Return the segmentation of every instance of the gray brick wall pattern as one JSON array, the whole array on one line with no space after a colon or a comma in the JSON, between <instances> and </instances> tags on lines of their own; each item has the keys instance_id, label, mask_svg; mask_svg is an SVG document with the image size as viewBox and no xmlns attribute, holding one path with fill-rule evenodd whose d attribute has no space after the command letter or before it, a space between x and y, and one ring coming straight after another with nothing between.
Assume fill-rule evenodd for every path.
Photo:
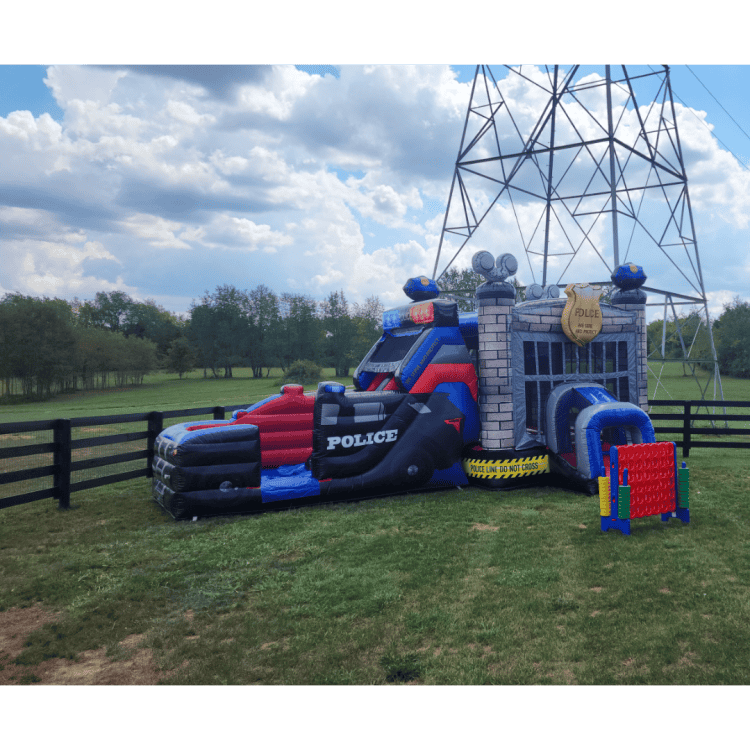
<instances>
[{"instance_id":1,"label":"gray brick wall pattern","mask_svg":"<svg viewBox=\"0 0 750 750\"><path fill-rule=\"evenodd\" d=\"M515 423L520 413L525 414L525 406L521 409L514 403L513 372L511 365L512 337L515 332L526 334L524 338L535 333L563 335L561 320L566 300L556 299L522 303L516 306L508 298L483 296L478 299L479 372L479 403L482 426L480 437L484 448L490 450L514 448L519 432ZM616 306L602 303L602 333L608 338L612 335L635 334L634 378L636 386L630 396L631 400L645 410L648 406L647 395L647 362L645 312L645 303Z\"/></svg>"}]
</instances>

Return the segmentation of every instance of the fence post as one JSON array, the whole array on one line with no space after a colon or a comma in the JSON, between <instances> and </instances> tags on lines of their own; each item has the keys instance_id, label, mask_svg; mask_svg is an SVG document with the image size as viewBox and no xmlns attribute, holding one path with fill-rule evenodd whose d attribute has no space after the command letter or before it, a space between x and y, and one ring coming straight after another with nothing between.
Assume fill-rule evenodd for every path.
<instances>
[{"instance_id":1,"label":"fence post","mask_svg":"<svg viewBox=\"0 0 750 750\"><path fill-rule=\"evenodd\" d=\"M683 439L682 454L684 458L688 458L689 454L691 439L691 400L684 403L684 406Z\"/></svg>"},{"instance_id":2,"label":"fence post","mask_svg":"<svg viewBox=\"0 0 750 750\"><path fill-rule=\"evenodd\" d=\"M163 429L163 413L158 411L153 411L148 413L148 427L147 448L148 452L147 461L147 477L152 479L153 473L152 466L153 462L155 443L156 439Z\"/></svg>"},{"instance_id":3,"label":"fence post","mask_svg":"<svg viewBox=\"0 0 750 750\"><path fill-rule=\"evenodd\" d=\"M55 491L54 497L58 500L58 508L62 510L70 508L70 488L72 453L71 423L69 419L59 419L54 421L53 434L54 449L53 456Z\"/></svg>"},{"instance_id":4,"label":"fence post","mask_svg":"<svg viewBox=\"0 0 750 750\"><path fill-rule=\"evenodd\" d=\"M213 409L213 418L216 420L225 420L225 408L222 406L215 406Z\"/></svg>"}]
</instances>

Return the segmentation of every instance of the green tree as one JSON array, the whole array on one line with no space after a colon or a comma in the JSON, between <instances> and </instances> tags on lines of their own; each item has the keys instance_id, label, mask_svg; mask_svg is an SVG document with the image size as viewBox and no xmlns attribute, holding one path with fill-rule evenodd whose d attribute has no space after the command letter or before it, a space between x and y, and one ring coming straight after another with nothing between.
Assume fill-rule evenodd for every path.
<instances>
[{"instance_id":1,"label":"green tree","mask_svg":"<svg viewBox=\"0 0 750 750\"><path fill-rule=\"evenodd\" d=\"M516 291L516 303L520 303L526 300L525 286L524 288L515 276L510 280Z\"/></svg>"},{"instance_id":2,"label":"green tree","mask_svg":"<svg viewBox=\"0 0 750 750\"><path fill-rule=\"evenodd\" d=\"M384 307L377 296L371 296L361 305L353 302L353 319L356 330L353 350L355 363L359 363L369 351L382 334L382 323Z\"/></svg>"},{"instance_id":3,"label":"green tree","mask_svg":"<svg viewBox=\"0 0 750 750\"><path fill-rule=\"evenodd\" d=\"M0 304L0 375L6 382L6 393L12 393L14 379L20 382L22 394L26 397L43 397L51 395L53 386L65 381L70 374L69 365L70 350L73 344L73 320L70 308L64 300L29 297L16 293L5 295Z\"/></svg>"},{"instance_id":4,"label":"green tree","mask_svg":"<svg viewBox=\"0 0 750 750\"><path fill-rule=\"evenodd\" d=\"M249 348L249 324L247 311L249 306L248 295L230 284L216 287L215 293L205 292L200 305L193 304L187 332L187 337L195 347L200 365L204 368L204 378L209 367L216 378L216 368L223 367L225 379L233 377L232 367L242 363Z\"/></svg>"},{"instance_id":5,"label":"green tree","mask_svg":"<svg viewBox=\"0 0 750 750\"><path fill-rule=\"evenodd\" d=\"M120 290L110 292L97 292L93 301L88 301L80 305L78 312L79 324L85 327L105 328L111 331L119 331L126 319L134 303L130 296Z\"/></svg>"},{"instance_id":6,"label":"green tree","mask_svg":"<svg viewBox=\"0 0 750 750\"><path fill-rule=\"evenodd\" d=\"M190 312L190 317L186 333L187 338L193 348L198 366L203 368L203 377L207 378L207 371L210 369L214 378L217 377L216 367L218 366L218 348L215 333L215 310L209 304L193 305Z\"/></svg>"},{"instance_id":7,"label":"green tree","mask_svg":"<svg viewBox=\"0 0 750 750\"><path fill-rule=\"evenodd\" d=\"M214 306L217 343L219 355L219 365L224 368L224 378L233 378L233 367L241 364L249 349L249 322L247 312L249 304L247 293L242 291L231 285L220 285L211 297Z\"/></svg>"},{"instance_id":8,"label":"green tree","mask_svg":"<svg viewBox=\"0 0 750 750\"><path fill-rule=\"evenodd\" d=\"M112 362L112 346L115 342L111 341L110 332L95 328L76 328L75 340L71 358L76 372L81 379L83 388L93 388L97 386L96 378L100 378L101 387L105 387Z\"/></svg>"},{"instance_id":9,"label":"green tree","mask_svg":"<svg viewBox=\"0 0 750 750\"><path fill-rule=\"evenodd\" d=\"M322 323L318 313L318 303L307 295L283 293L280 299L280 320L278 333L280 366L285 370L296 360L322 360L323 353L322 348Z\"/></svg>"},{"instance_id":10,"label":"green tree","mask_svg":"<svg viewBox=\"0 0 750 750\"><path fill-rule=\"evenodd\" d=\"M324 361L328 367L334 367L336 376L341 377L347 376L355 358L355 348L357 329L356 325L349 313L348 306L344 293L340 291L331 293L321 305L321 315L323 327L325 331Z\"/></svg>"},{"instance_id":11,"label":"green tree","mask_svg":"<svg viewBox=\"0 0 750 750\"><path fill-rule=\"evenodd\" d=\"M248 322L246 358L251 367L254 378L260 378L265 367L267 371L266 376L270 373L270 368L281 362L281 340L279 333L281 318L279 300L275 293L266 286L261 284L249 293L247 300L247 316Z\"/></svg>"},{"instance_id":12,"label":"green tree","mask_svg":"<svg viewBox=\"0 0 750 750\"><path fill-rule=\"evenodd\" d=\"M666 325L662 319L652 321L647 327L647 346L648 356L653 359L671 359L683 362L688 355L690 359L713 359L707 328L702 319L700 310L696 308L683 315L678 316L676 320L667 318ZM683 374L689 374L683 363Z\"/></svg>"},{"instance_id":13,"label":"green tree","mask_svg":"<svg viewBox=\"0 0 750 750\"><path fill-rule=\"evenodd\" d=\"M750 378L750 302L742 301L738 296L733 301L725 306L722 314L716 321L713 326L716 342L717 356L721 371L729 375L740 378Z\"/></svg>"},{"instance_id":14,"label":"green tree","mask_svg":"<svg viewBox=\"0 0 750 750\"><path fill-rule=\"evenodd\" d=\"M460 270L452 266L445 271L438 284L441 290L441 296L451 296L457 300L459 311L466 312L476 310L474 296L476 288L485 281L484 277L476 273L470 268Z\"/></svg>"},{"instance_id":15,"label":"green tree","mask_svg":"<svg viewBox=\"0 0 750 750\"><path fill-rule=\"evenodd\" d=\"M177 316L160 306L153 300L147 300L143 302L133 302L125 313L122 328L123 333L128 337L132 336L142 339L148 339L156 344L158 356L162 359L166 358L169 349L173 341L184 333L184 323Z\"/></svg>"},{"instance_id":16,"label":"green tree","mask_svg":"<svg viewBox=\"0 0 750 750\"><path fill-rule=\"evenodd\" d=\"M118 348L124 355L119 373L119 382L123 385L128 382L137 385L142 384L145 375L154 371L158 365L157 346L153 341L145 339L121 337Z\"/></svg>"},{"instance_id":17,"label":"green tree","mask_svg":"<svg viewBox=\"0 0 750 750\"><path fill-rule=\"evenodd\" d=\"M180 336L172 342L168 351L166 359L166 371L169 373L176 373L181 380L184 373L190 372L193 368L195 363L195 355L190 343L186 337Z\"/></svg>"},{"instance_id":18,"label":"green tree","mask_svg":"<svg viewBox=\"0 0 750 750\"><path fill-rule=\"evenodd\" d=\"M281 378L277 379L277 385L282 385L292 383L300 385L311 385L319 383L322 378L321 367L317 363L307 360L299 360L292 363Z\"/></svg>"}]
</instances>

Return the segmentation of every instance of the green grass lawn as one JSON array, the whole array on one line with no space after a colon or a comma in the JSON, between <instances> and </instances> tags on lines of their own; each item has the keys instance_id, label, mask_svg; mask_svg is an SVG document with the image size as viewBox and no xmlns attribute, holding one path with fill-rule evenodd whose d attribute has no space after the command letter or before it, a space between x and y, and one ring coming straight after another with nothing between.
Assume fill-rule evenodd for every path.
<instances>
[{"instance_id":1,"label":"green grass lawn","mask_svg":"<svg viewBox=\"0 0 750 750\"><path fill-rule=\"evenodd\" d=\"M147 479L76 493L71 511L60 512L52 499L0 511L0 632L12 633L9 623L28 618L16 639L0 640L0 684L130 679L171 684L325 684L522 685L746 684L750 679L750 512L750 461L745 450L694 449L691 453L691 524L663 523L657 517L633 520L631 537L599 531L598 498L545 487L495 493L475 488L398 496L273 513L176 523L152 502ZM118 392L82 394L0 413L0 422L251 402L278 389L270 381L179 379L159 376L142 387ZM731 385L727 398L750 399L746 380Z\"/></svg>"},{"instance_id":2,"label":"green grass lawn","mask_svg":"<svg viewBox=\"0 0 750 750\"><path fill-rule=\"evenodd\" d=\"M195 371L180 379L175 375L160 372L146 376L142 385L84 391L57 396L45 402L7 405L0 405L0 423L91 416L199 408L205 406L249 405L268 395L280 391L275 381L283 375L281 370L272 369L269 378L253 379L250 368L234 368L234 377L229 379L211 377L204 379L201 371ZM336 380L334 368L323 369L323 379ZM351 385L350 377L343 380L345 385Z\"/></svg>"},{"instance_id":3,"label":"green grass lawn","mask_svg":"<svg viewBox=\"0 0 750 750\"><path fill-rule=\"evenodd\" d=\"M0 660L0 684L45 681L45 665L81 662L98 649L108 664L130 663L137 647L152 660L155 681L173 684L540 684L744 684L750 681L750 520L747 508L750 474L745 454L703 449L691 457L691 524L663 523L657 517L633 520L631 537L599 531L598 499L548 487L495 493L475 488L399 496L274 513L175 523L150 500L147 479L80 493L67 513L44 501L3 511L0 544L0 607L7 615L32 606L53 618L26 636L20 654Z\"/></svg>"},{"instance_id":4,"label":"green grass lawn","mask_svg":"<svg viewBox=\"0 0 750 750\"><path fill-rule=\"evenodd\" d=\"M682 364L671 362L663 364L659 362L649 362L649 382L648 393L649 399L669 400L721 400L720 389L716 385L716 398L714 399L714 381L710 383L703 399L699 384L688 368L683 368ZM750 400L750 380L730 377L722 374L721 383L725 400ZM705 388L708 376L706 372L696 369L696 375L701 384Z\"/></svg>"},{"instance_id":5,"label":"green grass lawn","mask_svg":"<svg viewBox=\"0 0 750 750\"><path fill-rule=\"evenodd\" d=\"M687 369L684 375L682 365L675 363L654 363L650 365L648 394L650 400L682 400L701 401L701 391L695 379ZM750 410L746 407L718 407L701 407L695 418L691 420L693 430L700 429L750 429ZM721 382L725 401L750 401L750 380L723 376ZM654 427L672 427L674 432L657 433L657 440L667 440L682 441L682 420L672 421L653 419ZM714 443L729 442L744 442L750 444L750 434L740 435L707 435L693 432L692 441L709 441ZM683 407L654 405L651 409L653 413L662 414L666 413L683 414ZM719 390L714 400L714 391L712 383L706 393L706 401L721 400ZM725 414L730 415L741 415L745 419L734 421L722 421L721 417ZM698 376L705 385L706 374L698 372ZM694 407L691 413L696 414Z\"/></svg>"},{"instance_id":6,"label":"green grass lawn","mask_svg":"<svg viewBox=\"0 0 750 750\"><path fill-rule=\"evenodd\" d=\"M180 379L176 376L159 372L145 377L143 385L87 391L61 395L42 403L0 405L0 423L143 412L155 410L165 411L222 405L248 405L280 389L275 383L282 375L282 370L272 370L269 378L253 379L248 368L234 368L235 378L202 378L202 371L195 371ZM654 362L649 373L649 398L669 400L700 400L700 390L692 375L683 375L682 365L673 363L662 365ZM724 376L721 381L726 400L750 400L750 381ZM323 378L351 384L351 378L336 378L334 369L323 369ZM713 398L713 387L707 395Z\"/></svg>"}]
</instances>

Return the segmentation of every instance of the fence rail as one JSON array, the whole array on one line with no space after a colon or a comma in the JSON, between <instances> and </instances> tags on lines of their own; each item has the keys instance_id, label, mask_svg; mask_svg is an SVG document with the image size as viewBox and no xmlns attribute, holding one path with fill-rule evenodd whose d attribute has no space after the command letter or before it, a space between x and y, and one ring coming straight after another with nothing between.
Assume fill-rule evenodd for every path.
<instances>
[{"instance_id":1,"label":"fence rail","mask_svg":"<svg viewBox=\"0 0 750 750\"><path fill-rule=\"evenodd\" d=\"M0 424L0 490L7 485L20 485L11 496L0 497L0 509L49 498L56 498L61 509L69 508L71 493L126 480L152 476L151 466L155 439L170 420L204 416L215 419L224 419L227 412L246 408L246 404L232 406L219 406L169 411L156 411L133 414ZM80 436L88 429L137 424L143 428L134 431L85 437ZM90 474L92 471L122 464L138 464L137 468L74 480L76 474ZM18 443L22 439L33 441L42 433L41 442L3 446L4 440L16 438ZM40 489L36 487L38 480L51 477L51 485ZM141 443L141 448L122 451L120 447L131 448L133 443ZM43 465L30 466L36 461ZM88 456L95 451L100 455Z\"/></svg>"},{"instance_id":2,"label":"fence rail","mask_svg":"<svg viewBox=\"0 0 750 750\"><path fill-rule=\"evenodd\" d=\"M692 401L670 400L651 400L649 404L649 415L653 423L656 435L680 435L682 439L673 439L677 446L682 448L682 457L689 457L689 451L693 448L750 448L750 440L741 441L720 439L712 440L694 440L693 435L721 438L729 436L750 436L750 429L739 427L728 427L729 423L743 422L750 426L750 401ZM670 407L679 411L661 412L654 411L659 407ZM676 422L674 426L659 424L661 422ZM716 423L724 423L725 427L716 427ZM735 413L743 409L746 413ZM700 424L710 422L709 426Z\"/></svg>"},{"instance_id":3,"label":"fence rail","mask_svg":"<svg viewBox=\"0 0 750 750\"><path fill-rule=\"evenodd\" d=\"M0 497L0 509L54 497L60 508L69 508L71 493L136 478L152 476L151 465L155 440L168 421L208 415L214 419L224 419L227 412L242 409L247 405L236 405L119 415L0 424L0 491L7 485L22 484L11 496ZM692 401L652 400L650 404L650 416L657 435L668 435L682 449L683 457L688 457L692 448L750 448L750 441L726 441L727 436L750 436L750 429L738 427L716 427L714 423L746 422L750 427L750 401ZM80 437L87 430L140 423L145 429L91 437ZM121 464L139 465L128 470L97 476L74 479L74 475ZM139 442L142 447L121 452L118 447ZM51 486L38 488L37 481L51 478ZM4 440L16 436L19 444L3 446ZM108 447L111 452L93 456L89 452ZM694 435L714 437L714 440L693 440ZM654 411L661 407L669 407L672 411ZM32 444L22 444L21 438L31 440ZM41 465L31 466L34 460L40 461ZM709 421L710 427L697 425ZM39 433L44 436L32 442Z\"/></svg>"}]
</instances>

